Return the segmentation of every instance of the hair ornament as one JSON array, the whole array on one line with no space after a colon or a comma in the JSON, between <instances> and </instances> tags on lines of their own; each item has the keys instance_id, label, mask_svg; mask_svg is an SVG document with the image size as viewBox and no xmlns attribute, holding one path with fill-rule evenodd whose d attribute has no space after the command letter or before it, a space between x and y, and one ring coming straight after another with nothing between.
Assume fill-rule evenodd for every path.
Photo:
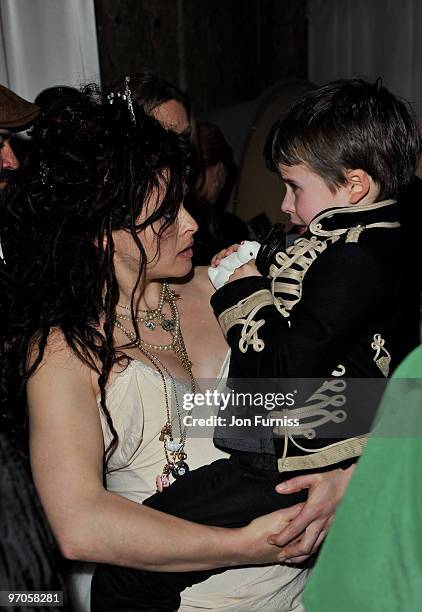
<instances>
[{"instance_id":1,"label":"hair ornament","mask_svg":"<svg viewBox=\"0 0 422 612\"><path fill-rule=\"evenodd\" d=\"M133 103L132 98L132 94L131 90L129 86L130 81L130 77L126 75L125 80L125 85L123 93L117 92L116 97L121 99L126 102L129 112L131 120L134 126L136 126L136 119L134 111ZM115 95L113 91L107 95L107 99L109 104L113 104L115 99Z\"/></svg>"},{"instance_id":2,"label":"hair ornament","mask_svg":"<svg viewBox=\"0 0 422 612\"><path fill-rule=\"evenodd\" d=\"M131 119L134 125L136 125L136 119L134 111L132 97L132 93L129 86L130 78L131 77L127 76L125 78L125 88L123 96L124 96L123 99L125 99L127 103Z\"/></svg>"},{"instance_id":3,"label":"hair ornament","mask_svg":"<svg viewBox=\"0 0 422 612\"><path fill-rule=\"evenodd\" d=\"M42 161L40 163L40 167L39 171L41 183L45 186L47 184L50 171L49 167L47 166L46 162Z\"/></svg>"}]
</instances>

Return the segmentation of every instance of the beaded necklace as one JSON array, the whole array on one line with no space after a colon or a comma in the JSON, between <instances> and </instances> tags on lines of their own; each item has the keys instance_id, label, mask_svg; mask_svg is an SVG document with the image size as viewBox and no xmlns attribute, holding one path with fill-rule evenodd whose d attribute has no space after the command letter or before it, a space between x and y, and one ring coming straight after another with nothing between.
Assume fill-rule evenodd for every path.
<instances>
[{"instance_id":1,"label":"beaded necklace","mask_svg":"<svg viewBox=\"0 0 422 612\"><path fill-rule=\"evenodd\" d=\"M147 313L145 317L136 317L135 322L143 322L147 320L169 321L173 324L162 328L172 334L172 342L168 344L154 344L145 342L134 332L123 326L120 320L132 320L132 318L125 315L116 314L114 323L151 362L162 378L166 412L166 421L161 430L159 440L163 442L166 461L161 474L156 477L157 490L161 491L170 484L169 479L170 474L175 478L182 476L190 470L186 461L187 455L185 451L186 435L186 427L182 427L182 418L176 390L176 384L173 376L159 358L150 351L173 351L184 369L188 372L191 385L191 393L195 395L196 385L192 370L192 363L189 358L185 345L180 327L180 317L176 303L176 293L170 289L166 281L163 281L158 308L153 310L141 311ZM170 379L174 394L180 434L179 441L175 440L173 436L171 413L166 379L164 371ZM172 319L165 319L162 310L165 302L169 303ZM130 310L130 307L119 305L120 307Z\"/></svg>"}]
</instances>

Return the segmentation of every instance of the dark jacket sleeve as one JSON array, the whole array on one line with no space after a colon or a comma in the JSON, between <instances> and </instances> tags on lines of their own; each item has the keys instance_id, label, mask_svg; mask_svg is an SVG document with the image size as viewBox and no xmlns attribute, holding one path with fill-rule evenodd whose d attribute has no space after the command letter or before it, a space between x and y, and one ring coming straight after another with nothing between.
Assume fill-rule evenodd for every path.
<instances>
[{"instance_id":1,"label":"dark jacket sleeve","mask_svg":"<svg viewBox=\"0 0 422 612\"><path fill-rule=\"evenodd\" d=\"M375 322L382 302L386 297L380 287L388 286L384 277L382 267L369 250L356 244L343 244L338 248L334 247L321 254L306 273L302 286L302 297L287 319L273 305L264 307L255 315L254 320L264 319L265 323L257 333L266 345L261 352L254 351L251 345L245 354L238 349L243 324L237 324L229 330L227 338L232 350L230 376L235 378L276 377L324 377L339 365L340 361L361 335ZM212 305L217 316L247 295L269 286L269 280L252 276L226 285L212 297Z\"/></svg>"}]
</instances>

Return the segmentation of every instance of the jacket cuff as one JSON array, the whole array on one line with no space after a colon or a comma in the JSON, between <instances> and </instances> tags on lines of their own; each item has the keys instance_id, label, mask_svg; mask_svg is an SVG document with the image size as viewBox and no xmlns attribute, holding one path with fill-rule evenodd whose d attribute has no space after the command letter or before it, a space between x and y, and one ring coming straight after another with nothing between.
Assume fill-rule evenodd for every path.
<instances>
[{"instance_id":1,"label":"jacket cuff","mask_svg":"<svg viewBox=\"0 0 422 612\"><path fill-rule=\"evenodd\" d=\"M271 288L271 280L260 276L252 276L235 280L225 285L215 292L211 298L210 302L216 316L218 318L222 312L235 305L240 301L248 297L259 290Z\"/></svg>"}]
</instances>

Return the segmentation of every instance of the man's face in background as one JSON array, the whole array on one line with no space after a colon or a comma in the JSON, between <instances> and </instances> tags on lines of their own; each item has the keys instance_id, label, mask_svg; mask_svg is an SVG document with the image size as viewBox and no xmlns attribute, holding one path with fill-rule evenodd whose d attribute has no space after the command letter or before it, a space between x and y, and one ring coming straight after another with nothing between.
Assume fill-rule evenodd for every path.
<instances>
[{"instance_id":1,"label":"man's face in background","mask_svg":"<svg viewBox=\"0 0 422 612\"><path fill-rule=\"evenodd\" d=\"M0 189L3 189L7 184L8 177L10 176L10 172L17 170L19 167L19 162L11 146L10 139L10 131L0 128Z\"/></svg>"}]
</instances>

